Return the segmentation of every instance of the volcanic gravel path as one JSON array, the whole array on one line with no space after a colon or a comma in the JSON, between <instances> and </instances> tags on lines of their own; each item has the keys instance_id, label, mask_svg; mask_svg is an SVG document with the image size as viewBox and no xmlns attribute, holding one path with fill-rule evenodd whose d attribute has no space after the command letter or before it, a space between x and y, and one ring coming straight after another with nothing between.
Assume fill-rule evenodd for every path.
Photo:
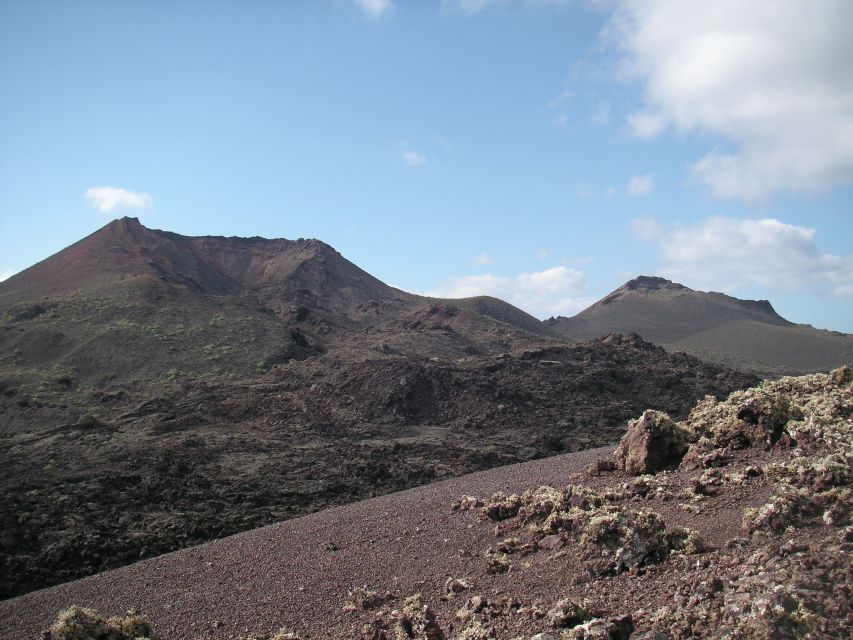
<instances>
[{"instance_id":1,"label":"volcanic gravel path","mask_svg":"<svg viewBox=\"0 0 853 640\"><path fill-rule=\"evenodd\" d=\"M169 554L104 573L0 602L0 638L17 640L34 637L54 621L58 611L72 604L90 607L110 616L135 607L149 615L162 638L230 638L256 631L274 631L284 625L310 634L311 638L353 638L353 616L342 610L349 589L366 584L380 591L389 590L404 596L420 591L438 597L446 577L472 574L472 563L478 566L483 560L469 558L461 549L484 549L495 541L489 526L470 526L473 519L450 512L449 505L463 494L488 496L497 491L512 492L544 484L565 485L569 473L580 471L592 461L610 455L611 446L499 468L319 512Z\"/></svg>"},{"instance_id":2,"label":"volcanic gravel path","mask_svg":"<svg viewBox=\"0 0 853 640\"><path fill-rule=\"evenodd\" d=\"M149 615L162 640L234 638L288 627L310 640L360 638L363 625L375 619L376 612L345 610L349 590L362 585L389 597L389 607L399 607L405 597L418 592L434 610L439 624L447 631L459 626L455 613L475 593L500 607L531 606L545 610L564 597L587 601L611 615L637 614L670 603L677 592L693 592L707 576L711 556L717 557L719 578L733 580L750 549L733 552L730 544L741 536L742 509L763 504L772 488L762 479L709 496L698 513L685 508L677 498L651 495L634 497L625 506L656 511L668 523L695 529L706 542L709 555L674 557L640 571L599 578L590 575L571 544L559 552L546 551L514 559L509 573L490 573L485 551L503 537L523 534L478 518L479 510L455 512L449 506L465 494L488 499L494 492L517 493L545 484L560 487L581 482L595 488L627 486L633 479L619 471L597 476L586 470L592 462L612 456L612 446L503 467L323 511L165 555L122 568L0 602L0 639L32 639L54 621L59 611L73 604L90 607L109 617L135 608ZM499 615L494 621L497 638L527 637L547 627L541 617ZM783 452L751 449L737 453L730 469L768 463ZM671 486L685 488L702 472L677 470L659 476ZM453 599L446 596L446 579L463 578L471 588Z\"/></svg>"}]
</instances>

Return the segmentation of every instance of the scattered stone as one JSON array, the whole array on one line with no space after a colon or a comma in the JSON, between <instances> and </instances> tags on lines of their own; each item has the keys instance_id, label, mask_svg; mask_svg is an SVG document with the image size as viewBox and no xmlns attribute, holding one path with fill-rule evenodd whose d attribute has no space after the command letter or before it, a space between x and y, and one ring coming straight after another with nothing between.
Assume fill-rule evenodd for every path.
<instances>
[{"instance_id":1,"label":"scattered stone","mask_svg":"<svg viewBox=\"0 0 853 640\"><path fill-rule=\"evenodd\" d=\"M451 511L465 511L474 510L483 506L483 502L478 498L464 494L462 497L451 504Z\"/></svg>"},{"instance_id":2,"label":"scattered stone","mask_svg":"<svg viewBox=\"0 0 853 640\"><path fill-rule=\"evenodd\" d=\"M628 640L633 630L633 624L630 616L608 619L596 618L575 627L563 633L562 638L565 640Z\"/></svg>"},{"instance_id":3,"label":"scattered stone","mask_svg":"<svg viewBox=\"0 0 853 640\"><path fill-rule=\"evenodd\" d=\"M564 546L565 542L563 538L560 534L552 534L544 537L537 542L538 548L542 550L556 550L561 548Z\"/></svg>"},{"instance_id":4,"label":"scattered stone","mask_svg":"<svg viewBox=\"0 0 853 640\"><path fill-rule=\"evenodd\" d=\"M511 562L506 554L499 554L489 558L487 564L487 571L491 574L496 574L507 573L510 569L512 565Z\"/></svg>"},{"instance_id":5,"label":"scattered stone","mask_svg":"<svg viewBox=\"0 0 853 640\"><path fill-rule=\"evenodd\" d=\"M399 640L445 640L445 634L436 621L435 615L429 606L425 604L420 594L416 594L406 599L401 612L395 616L394 629Z\"/></svg>"},{"instance_id":6,"label":"scattered stone","mask_svg":"<svg viewBox=\"0 0 853 640\"><path fill-rule=\"evenodd\" d=\"M618 468L616 463L611 459L598 459L586 468L586 473L591 476L599 476L605 473L613 471Z\"/></svg>"},{"instance_id":7,"label":"scattered stone","mask_svg":"<svg viewBox=\"0 0 853 640\"><path fill-rule=\"evenodd\" d=\"M456 595L470 589L470 585L466 580L449 577L445 582L445 590L446 594L451 596Z\"/></svg>"},{"instance_id":8,"label":"scattered stone","mask_svg":"<svg viewBox=\"0 0 853 640\"><path fill-rule=\"evenodd\" d=\"M549 624L556 628L567 628L574 627L593 618L592 614L582 605L569 598L566 598L557 602L552 608L548 610L546 619Z\"/></svg>"},{"instance_id":9,"label":"scattered stone","mask_svg":"<svg viewBox=\"0 0 853 640\"><path fill-rule=\"evenodd\" d=\"M456 614L457 618L464 620L469 619L483 611L489 604L488 600L484 597L480 595L475 595L468 600L463 607L458 610Z\"/></svg>"},{"instance_id":10,"label":"scattered stone","mask_svg":"<svg viewBox=\"0 0 853 640\"><path fill-rule=\"evenodd\" d=\"M506 496L501 492L494 494L482 509L483 515L492 520L499 521L514 517L518 512L522 504L520 496L514 494L510 496Z\"/></svg>"},{"instance_id":11,"label":"scattered stone","mask_svg":"<svg viewBox=\"0 0 853 640\"><path fill-rule=\"evenodd\" d=\"M459 633L452 636L451 640L496 640L494 629L485 625L479 621L473 621L461 631Z\"/></svg>"},{"instance_id":12,"label":"scattered stone","mask_svg":"<svg viewBox=\"0 0 853 640\"><path fill-rule=\"evenodd\" d=\"M344 609L349 611L362 610L370 610L378 607L386 600L379 593L370 589L365 585L362 587L357 587L349 591Z\"/></svg>"}]
</instances>

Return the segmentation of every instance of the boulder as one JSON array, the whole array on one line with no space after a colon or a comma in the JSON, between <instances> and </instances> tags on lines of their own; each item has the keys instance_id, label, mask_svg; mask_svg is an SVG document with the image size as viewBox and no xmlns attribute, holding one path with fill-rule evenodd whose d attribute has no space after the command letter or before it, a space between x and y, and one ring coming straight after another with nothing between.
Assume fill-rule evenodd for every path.
<instances>
[{"instance_id":1,"label":"boulder","mask_svg":"<svg viewBox=\"0 0 853 640\"><path fill-rule=\"evenodd\" d=\"M678 466L686 452L693 437L691 433L678 425L666 413L647 409L638 420L631 422L618 447L614 454L614 459L618 467L630 474L652 474L664 469Z\"/></svg>"}]
</instances>

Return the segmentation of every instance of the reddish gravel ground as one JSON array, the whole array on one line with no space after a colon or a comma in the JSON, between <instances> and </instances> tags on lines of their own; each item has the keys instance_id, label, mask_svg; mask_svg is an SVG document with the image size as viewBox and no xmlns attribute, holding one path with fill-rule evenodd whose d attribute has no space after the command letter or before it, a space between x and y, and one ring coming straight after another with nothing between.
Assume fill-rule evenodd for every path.
<instances>
[{"instance_id":1,"label":"reddish gravel ground","mask_svg":"<svg viewBox=\"0 0 853 640\"><path fill-rule=\"evenodd\" d=\"M543 483L565 484L569 474L610 453L611 448L602 448L490 470L309 515L162 556L87 578L0 602L0 639L31 638L51 624L60 610L73 603L112 615L136 606L151 617L163 638L229 638L256 631L274 631L286 625L311 633L312 637L348 637L354 615L342 611L349 588L366 584L378 589L396 591L405 596L418 591L438 596L447 574L462 575L472 572L477 560L460 557L459 549L483 550L494 542L490 526L467 526L476 521L473 514L453 514L448 505L464 493L486 497L497 491L517 491ZM338 550L325 549L331 542Z\"/></svg>"},{"instance_id":2,"label":"reddish gravel ground","mask_svg":"<svg viewBox=\"0 0 853 640\"><path fill-rule=\"evenodd\" d=\"M161 638L234 638L253 632L273 632L286 625L308 638L359 638L362 626L374 613L344 611L348 589L364 585L400 600L420 591L446 631L455 623L455 613L471 595L481 595L493 602L509 599L547 609L561 597L588 598L612 616L656 608L673 596L670 582L702 578L704 554L671 558L659 565L613 577L593 578L574 562L571 549L543 551L515 559L509 573L493 575L486 571L485 549L497 542L494 523L478 519L478 511L452 512L449 505L464 494L486 498L498 491L509 493L548 484L559 487L581 482L600 487L624 483L630 479L619 471L596 477L583 471L591 462L612 455L607 447L500 468L324 511L155 558L88 578L0 602L0 639L32 638L52 623L60 610L74 603L111 616L136 607L150 616ZM685 510L678 499L635 499L632 508L651 508L668 522L697 529L713 551L739 535L743 507L761 505L770 491L759 484L730 490L708 500L699 515ZM548 629L540 618L498 614L492 621L499 639ZM443 597L447 577L466 578L472 589L451 599ZM752 450L737 466L765 462L777 454ZM675 471L664 475L682 487L700 472Z\"/></svg>"}]
</instances>

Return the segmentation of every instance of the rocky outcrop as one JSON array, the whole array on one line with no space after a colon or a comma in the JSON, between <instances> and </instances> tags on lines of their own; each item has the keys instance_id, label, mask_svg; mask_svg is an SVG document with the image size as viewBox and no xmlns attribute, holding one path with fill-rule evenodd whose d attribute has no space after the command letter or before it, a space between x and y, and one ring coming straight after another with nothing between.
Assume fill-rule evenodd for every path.
<instances>
[{"instance_id":1,"label":"rocky outcrop","mask_svg":"<svg viewBox=\"0 0 853 640\"><path fill-rule=\"evenodd\" d=\"M631 422L614 455L617 466L628 473L635 474L655 473L661 470L678 466L688 449L692 434L678 425L666 414L658 411L646 410L638 420Z\"/></svg>"}]
</instances>

